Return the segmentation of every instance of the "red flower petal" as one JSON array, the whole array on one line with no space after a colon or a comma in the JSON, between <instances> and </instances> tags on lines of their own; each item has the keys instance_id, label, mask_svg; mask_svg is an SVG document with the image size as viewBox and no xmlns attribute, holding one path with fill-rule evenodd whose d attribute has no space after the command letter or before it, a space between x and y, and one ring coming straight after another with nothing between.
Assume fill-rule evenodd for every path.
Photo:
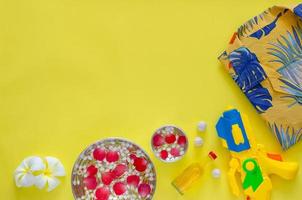
<instances>
[{"instance_id":1,"label":"red flower petal","mask_svg":"<svg viewBox=\"0 0 302 200\"><path fill-rule=\"evenodd\" d=\"M168 157L168 152L166 150L162 150L160 153L160 157L164 160Z\"/></svg>"},{"instance_id":2,"label":"red flower petal","mask_svg":"<svg viewBox=\"0 0 302 200\"><path fill-rule=\"evenodd\" d=\"M121 195L125 193L126 191L126 184L125 184L121 182L118 182L113 185L113 189L116 195Z\"/></svg>"},{"instance_id":3,"label":"red flower petal","mask_svg":"<svg viewBox=\"0 0 302 200\"><path fill-rule=\"evenodd\" d=\"M186 136L182 136L184 135L180 136L179 137L177 143L181 146L185 146L187 142Z\"/></svg>"},{"instance_id":4,"label":"red flower petal","mask_svg":"<svg viewBox=\"0 0 302 200\"><path fill-rule=\"evenodd\" d=\"M117 162L115 161L119 160L119 156L118 152L114 151L109 151L106 155L106 160L109 162Z\"/></svg>"},{"instance_id":5,"label":"red flower petal","mask_svg":"<svg viewBox=\"0 0 302 200\"><path fill-rule=\"evenodd\" d=\"M87 169L87 175L89 176L93 176L97 174L98 170L94 165L90 165Z\"/></svg>"},{"instance_id":6,"label":"red flower petal","mask_svg":"<svg viewBox=\"0 0 302 200\"><path fill-rule=\"evenodd\" d=\"M129 158L130 156L130 159L134 159L133 160L137 158L138 157L134 154L130 154Z\"/></svg>"},{"instance_id":7,"label":"red flower petal","mask_svg":"<svg viewBox=\"0 0 302 200\"><path fill-rule=\"evenodd\" d=\"M165 138L166 143L171 144L175 142L176 140L176 136L173 134L167 134Z\"/></svg>"},{"instance_id":8,"label":"red flower petal","mask_svg":"<svg viewBox=\"0 0 302 200\"><path fill-rule=\"evenodd\" d=\"M93 152L93 155L94 159L99 160L97 161L102 161L106 156L106 151L105 150L100 148L96 148Z\"/></svg>"},{"instance_id":9,"label":"red flower petal","mask_svg":"<svg viewBox=\"0 0 302 200\"><path fill-rule=\"evenodd\" d=\"M139 193L141 197L145 198L146 197L151 193L151 188L149 184L143 183L139 185L138 189L138 193Z\"/></svg>"},{"instance_id":10,"label":"red flower petal","mask_svg":"<svg viewBox=\"0 0 302 200\"><path fill-rule=\"evenodd\" d=\"M114 175L110 172L103 172L101 175L101 179L104 185L108 185L113 181L114 177Z\"/></svg>"},{"instance_id":11,"label":"red flower petal","mask_svg":"<svg viewBox=\"0 0 302 200\"><path fill-rule=\"evenodd\" d=\"M158 147L164 144L165 140L163 136L159 134L158 134L154 135L154 136L152 140L152 144L156 147Z\"/></svg>"},{"instance_id":12,"label":"red flower petal","mask_svg":"<svg viewBox=\"0 0 302 200\"><path fill-rule=\"evenodd\" d=\"M140 177L136 175L131 175L127 177L127 184L130 185L134 186L136 188L138 185L140 181Z\"/></svg>"},{"instance_id":13,"label":"red flower petal","mask_svg":"<svg viewBox=\"0 0 302 200\"><path fill-rule=\"evenodd\" d=\"M97 182L96 177L92 176L90 176L85 178L84 178L83 182L87 188L87 189L92 190L94 190L97 186Z\"/></svg>"},{"instance_id":14,"label":"red flower petal","mask_svg":"<svg viewBox=\"0 0 302 200\"><path fill-rule=\"evenodd\" d=\"M118 164L115 168L115 169L112 170L112 174L113 174L115 178L117 178L123 175L127 170L128 169L126 165L122 164Z\"/></svg>"},{"instance_id":15,"label":"red flower petal","mask_svg":"<svg viewBox=\"0 0 302 200\"><path fill-rule=\"evenodd\" d=\"M106 186L98 188L95 192L95 197L96 195L97 200L108 200L110 195L110 191L108 187Z\"/></svg>"},{"instance_id":16,"label":"red flower petal","mask_svg":"<svg viewBox=\"0 0 302 200\"><path fill-rule=\"evenodd\" d=\"M147 161L145 158L141 157L142 158L137 158L134 160L134 164L135 168L137 171L142 172L146 170L148 162Z\"/></svg>"},{"instance_id":17,"label":"red flower petal","mask_svg":"<svg viewBox=\"0 0 302 200\"><path fill-rule=\"evenodd\" d=\"M172 156L177 157L180 155L180 152L178 148L172 148L170 152Z\"/></svg>"}]
</instances>

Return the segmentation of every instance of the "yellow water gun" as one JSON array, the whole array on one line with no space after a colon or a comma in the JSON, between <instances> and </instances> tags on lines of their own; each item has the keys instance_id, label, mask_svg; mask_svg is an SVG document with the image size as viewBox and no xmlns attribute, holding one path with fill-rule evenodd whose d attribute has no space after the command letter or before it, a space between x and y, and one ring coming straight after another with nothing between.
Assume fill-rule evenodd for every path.
<instances>
[{"instance_id":1,"label":"yellow water gun","mask_svg":"<svg viewBox=\"0 0 302 200\"><path fill-rule=\"evenodd\" d=\"M225 111L216 125L216 128L218 135L222 140L223 146L229 150L232 157L229 163L230 167L228 175L229 184L233 193L238 197L240 194L240 187L242 187L247 200L269 200L271 196L272 184L269 175L274 174L288 180L292 179L296 176L299 167L297 163L289 162L283 162L281 155L266 152L261 144L257 144L252 134L252 131L247 116L246 116L235 109L230 109L232 110ZM240 174L242 183L238 184L236 177L237 172Z\"/></svg>"}]
</instances>

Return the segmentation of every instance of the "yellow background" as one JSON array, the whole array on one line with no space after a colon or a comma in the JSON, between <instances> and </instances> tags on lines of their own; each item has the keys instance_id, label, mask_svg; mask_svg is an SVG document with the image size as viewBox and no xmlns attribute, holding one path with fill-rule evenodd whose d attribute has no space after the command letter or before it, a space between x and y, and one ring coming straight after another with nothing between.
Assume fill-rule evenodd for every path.
<instances>
[{"instance_id":1,"label":"yellow background","mask_svg":"<svg viewBox=\"0 0 302 200\"><path fill-rule=\"evenodd\" d=\"M157 169L158 183L154 200L236 199L230 193L226 178L228 152L220 146L214 127L217 120L227 105L233 105L249 115L257 139L266 145L267 149L281 152L281 148L265 124L219 63L217 57L226 46L234 30L246 20L275 4L299 3L299 1L247 0L212 0L208 1L196 0L122 0L118 1L90 0L0 0L0 200L73 200L70 183L70 175L73 164L80 152L86 147L97 140L113 136L123 137L129 139L142 146L150 155ZM55 156L61 159L68 174L57 189L50 193L33 189L19 189L14 186L13 171L25 157L30 155ZM185 158L177 163L165 164L159 161L152 155L149 144L152 132L160 126L169 123L175 124L183 128L189 136L191 144L197 134L196 125L200 119L208 122L207 133L200 133L206 144L201 148L195 148L191 145ZM215 149L220 156L215 165L222 170L222 177L216 181L211 177L210 168L195 186L182 197L170 186L170 181L188 164L205 156L208 151ZM273 177L273 200L301 199L302 176L300 172L294 181L285 181L277 177ZM283 153L286 160L296 161L302 164L302 143Z\"/></svg>"}]
</instances>

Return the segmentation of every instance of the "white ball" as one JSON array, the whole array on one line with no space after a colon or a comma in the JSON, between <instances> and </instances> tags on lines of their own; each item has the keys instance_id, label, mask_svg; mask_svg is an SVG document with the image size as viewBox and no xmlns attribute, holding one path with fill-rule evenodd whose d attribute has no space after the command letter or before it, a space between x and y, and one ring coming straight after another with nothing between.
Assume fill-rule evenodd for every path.
<instances>
[{"instance_id":1,"label":"white ball","mask_svg":"<svg viewBox=\"0 0 302 200\"><path fill-rule=\"evenodd\" d=\"M196 137L195 138L195 142L194 140L195 146L199 147L203 145L203 143L204 143L202 138L198 136Z\"/></svg>"},{"instance_id":2,"label":"white ball","mask_svg":"<svg viewBox=\"0 0 302 200\"><path fill-rule=\"evenodd\" d=\"M206 122L204 121L200 121L198 124L198 130L202 132L205 131L205 130L207 126Z\"/></svg>"},{"instance_id":3,"label":"white ball","mask_svg":"<svg viewBox=\"0 0 302 200\"><path fill-rule=\"evenodd\" d=\"M221 176L221 172L220 169L218 169L216 168L212 170L212 176L215 178L219 178Z\"/></svg>"}]
</instances>

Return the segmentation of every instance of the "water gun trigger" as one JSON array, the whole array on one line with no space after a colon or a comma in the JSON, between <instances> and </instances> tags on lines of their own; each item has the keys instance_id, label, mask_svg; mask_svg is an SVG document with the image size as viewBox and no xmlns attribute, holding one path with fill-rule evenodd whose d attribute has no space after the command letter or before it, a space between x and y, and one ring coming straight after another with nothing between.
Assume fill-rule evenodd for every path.
<instances>
[{"instance_id":1,"label":"water gun trigger","mask_svg":"<svg viewBox=\"0 0 302 200\"><path fill-rule=\"evenodd\" d=\"M230 162L229 161L230 168L227 174L228 175L228 179L232 192L235 196L239 197L240 193L239 184L237 182L236 177L236 173L239 167L239 163L237 159L232 158Z\"/></svg>"},{"instance_id":2,"label":"water gun trigger","mask_svg":"<svg viewBox=\"0 0 302 200\"><path fill-rule=\"evenodd\" d=\"M274 160L279 161L283 161L282 156L279 154L271 153L267 153L267 157Z\"/></svg>"}]
</instances>

